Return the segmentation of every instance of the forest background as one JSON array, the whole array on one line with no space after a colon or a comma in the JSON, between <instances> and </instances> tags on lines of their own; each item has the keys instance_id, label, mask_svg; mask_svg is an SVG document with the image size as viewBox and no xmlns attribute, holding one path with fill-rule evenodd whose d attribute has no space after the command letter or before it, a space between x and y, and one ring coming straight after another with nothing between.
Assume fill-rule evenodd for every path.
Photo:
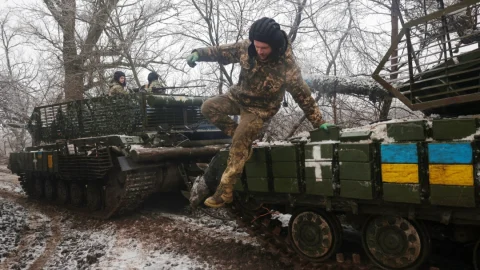
<instances>
[{"instance_id":1,"label":"forest background","mask_svg":"<svg viewBox=\"0 0 480 270\"><path fill-rule=\"evenodd\" d=\"M230 86L237 83L239 70L238 64L199 63L195 68L190 68L184 59L194 48L232 43L248 38L248 30L253 21L265 16L274 18L291 39L294 52L305 79L347 78L349 82L361 81L371 83L372 87L379 87L371 80L371 75L401 28L402 23L437 10L437 1L426 0L190 0L3 0L4 4L0 6L0 157L22 149L30 144L30 138L25 126L35 106L105 95L114 72L120 70L127 74L127 84L130 89L146 84L148 72L156 71L167 86L192 86L205 85L205 87L169 90L168 93L212 96L226 92ZM401 102L386 95L378 97L346 92L338 93L329 84L321 89L313 89L312 94L317 101L326 120L342 127L353 127L389 118L423 117L421 113L409 111ZM267 126L264 132L264 140L279 140L312 129L291 97L287 95L288 107L283 107ZM453 0L444 2L446 6L453 4Z\"/></svg>"}]
</instances>

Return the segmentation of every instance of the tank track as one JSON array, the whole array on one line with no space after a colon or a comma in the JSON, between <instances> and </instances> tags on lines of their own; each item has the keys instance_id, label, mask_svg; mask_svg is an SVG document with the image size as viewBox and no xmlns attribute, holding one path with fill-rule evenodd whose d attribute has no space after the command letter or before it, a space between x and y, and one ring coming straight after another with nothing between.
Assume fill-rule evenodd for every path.
<instances>
[{"instance_id":1,"label":"tank track","mask_svg":"<svg viewBox=\"0 0 480 270\"><path fill-rule=\"evenodd\" d=\"M101 218L107 219L113 216L118 215L124 214L132 211L139 207L140 204L143 203L146 198L154 192L155 183L156 177L156 171L139 171L131 171L125 172L126 176L124 185L123 190L123 195L117 205L110 209L105 209L106 214Z\"/></svg>"},{"instance_id":2,"label":"tank track","mask_svg":"<svg viewBox=\"0 0 480 270\"><path fill-rule=\"evenodd\" d=\"M20 185L22 189L28 197L32 195L31 190L30 186L29 188L29 183L26 181L28 181L27 177L25 173L21 173L23 174L20 174L19 179Z\"/></svg>"},{"instance_id":3,"label":"tank track","mask_svg":"<svg viewBox=\"0 0 480 270\"><path fill-rule=\"evenodd\" d=\"M107 219L112 217L130 212L138 208L141 203L143 203L146 198L154 192L156 176L156 172L151 170L147 171L143 170L138 170L134 171L120 172L125 174L125 181L120 185L116 179L109 179L107 185L111 185L106 188L111 195L117 197L116 203L109 206L105 203L105 196L102 196L102 208L99 210L91 211L85 206L78 207L68 203L65 207L77 213L99 219ZM36 178L26 176L24 173L19 178L20 185L29 198L33 198L37 200L32 192L32 187ZM53 204L60 204L56 201L52 201ZM40 200L46 201L45 198Z\"/></svg>"},{"instance_id":4,"label":"tank track","mask_svg":"<svg viewBox=\"0 0 480 270\"><path fill-rule=\"evenodd\" d=\"M373 265L362 263L360 255L355 253L348 259L343 253L337 253L336 257L322 262L312 262L298 255L293 248L289 240L287 228L283 227L281 222L271 218L272 216L268 208L262 207L256 210L250 210L246 208L241 204L239 199L234 199L232 205L227 207L232 217L236 219L238 225L246 229L247 233L251 236L256 238L265 249L272 254L278 257L279 260L286 265L292 266L296 269L346 269L357 270L376 269Z\"/></svg>"}]
</instances>

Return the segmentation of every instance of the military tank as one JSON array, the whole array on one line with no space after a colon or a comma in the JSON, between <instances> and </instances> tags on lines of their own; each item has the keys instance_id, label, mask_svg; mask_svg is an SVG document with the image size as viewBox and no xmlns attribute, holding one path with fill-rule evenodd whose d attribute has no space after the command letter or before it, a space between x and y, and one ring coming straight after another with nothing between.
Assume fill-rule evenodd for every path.
<instances>
[{"instance_id":1,"label":"military tank","mask_svg":"<svg viewBox=\"0 0 480 270\"><path fill-rule=\"evenodd\" d=\"M203 118L200 109L205 97L194 96L133 93L131 94L111 97L105 96L38 107L34 109L27 126L32 138L32 146L21 151L10 154L8 167L14 173L18 175L22 188L29 197L53 202L95 217L104 219L134 210L151 194L159 192L178 192L188 189L189 177L194 177L203 171L197 165L210 162L211 158L226 144L231 143L231 138L227 137Z\"/></svg>"},{"instance_id":2,"label":"military tank","mask_svg":"<svg viewBox=\"0 0 480 270\"><path fill-rule=\"evenodd\" d=\"M475 115L480 113L480 88L479 83L480 57L479 40L476 28L476 15L472 15L475 23L462 31L453 22L478 9L478 1L467 0L405 24L398 37L398 43L391 47L373 74L375 80L412 110L425 112L426 118L382 121L357 128L343 129L337 126L310 131L308 138L258 145L253 148L253 154L246 164L241 179L235 184L234 201L228 208L252 235L256 235L265 246L287 262L299 262L301 266L312 265L320 269L335 269L341 263L345 269L427 269L430 265L442 270L444 266L429 259L435 241L445 241L454 246L470 247L472 253L465 255L461 262L479 270L480 250L480 121ZM228 150L221 150L212 161L204 177L210 187L219 182L228 157ZM362 250L350 251L351 257L341 251L344 232L341 224L349 224L360 231ZM459 53L455 52L454 41L459 41ZM361 260L359 254L366 254L369 260ZM458 264L453 269L465 269L464 265Z\"/></svg>"}]
</instances>

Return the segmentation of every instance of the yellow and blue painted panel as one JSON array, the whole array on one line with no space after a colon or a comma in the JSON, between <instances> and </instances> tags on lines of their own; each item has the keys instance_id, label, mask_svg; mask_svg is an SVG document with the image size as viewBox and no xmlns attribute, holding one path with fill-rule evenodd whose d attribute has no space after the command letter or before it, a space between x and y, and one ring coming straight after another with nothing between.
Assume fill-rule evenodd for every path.
<instances>
[{"instance_id":1,"label":"yellow and blue painted panel","mask_svg":"<svg viewBox=\"0 0 480 270\"><path fill-rule=\"evenodd\" d=\"M468 164L455 165L445 164L430 164L429 166L430 184L435 185L442 185L465 186L473 186L474 181L473 176L473 166Z\"/></svg>"},{"instance_id":2,"label":"yellow and blue painted panel","mask_svg":"<svg viewBox=\"0 0 480 270\"><path fill-rule=\"evenodd\" d=\"M471 144L463 142L458 143L429 143L428 148L430 195L430 200L433 205L441 205L461 207L475 207L474 181L473 152Z\"/></svg>"},{"instance_id":3,"label":"yellow and blue painted panel","mask_svg":"<svg viewBox=\"0 0 480 270\"><path fill-rule=\"evenodd\" d=\"M382 163L389 163L418 164L417 144L381 144L381 159Z\"/></svg>"},{"instance_id":4,"label":"yellow and blue painted panel","mask_svg":"<svg viewBox=\"0 0 480 270\"><path fill-rule=\"evenodd\" d=\"M417 145L412 143L408 144L381 144L381 161L382 181L386 183L411 184L415 184L419 183L418 164L418 158Z\"/></svg>"},{"instance_id":5,"label":"yellow and blue painted panel","mask_svg":"<svg viewBox=\"0 0 480 270\"><path fill-rule=\"evenodd\" d=\"M429 178L430 184L435 185L464 186L473 186L474 179L473 176L473 164L472 166L473 156L472 147L470 143L432 143L428 145L429 155Z\"/></svg>"},{"instance_id":6,"label":"yellow and blue painted panel","mask_svg":"<svg viewBox=\"0 0 480 270\"><path fill-rule=\"evenodd\" d=\"M429 159L429 163L442 164L471 164L473 156L472 147L470 143L430 143L428 146Z\"/></svg>"},{"instance_id":7,"label":"yellow and blue painted panel","mask_svg":"<svg viewBox=\"0 0 480 270\"><path fill-rule=\"evenodd\" d=\"M419 183L418 168L418 164L381 164L382 174L382 181L386 183L414 184Z\"/></svg>"}]
</instances>

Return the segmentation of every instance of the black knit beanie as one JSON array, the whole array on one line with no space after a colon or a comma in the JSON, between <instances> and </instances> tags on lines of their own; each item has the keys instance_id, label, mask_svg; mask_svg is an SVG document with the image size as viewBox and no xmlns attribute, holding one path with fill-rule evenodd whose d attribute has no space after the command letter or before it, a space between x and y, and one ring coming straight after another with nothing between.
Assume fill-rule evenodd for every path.
<instances>
[{"instance_id":1,"label":"black knit beanie","mask_svg":"<svg viewBox=\"0 0 480 270\"><path fill-rule=\"evenodd\" d=\"M264 17L253 23L250 29L249 34L249 40L252 42L248 49L249 56L253 57L257 55L254 44L254 40L266 43L270 45L272 49L272 57L277 58L285 53L287 44L286 36L284 32L280 29L280 25L270 18Z\"/></svg>"},{"instance_id":2,"label":"black knit beanie","mask_svg":"<svg viewBox=\"0 0 480 270\"><path fill-rule=\"evenodd\" d=\"M126 84L126 77L124 72L120 71L117 71L114 73L114 77L113 75L114 80L118 82L119 83L120 83L119 79L121 78L119 77L123 77L121 76L125 77L124 83L121 85L125 86Z\"/></svg>"}]
</instances>

